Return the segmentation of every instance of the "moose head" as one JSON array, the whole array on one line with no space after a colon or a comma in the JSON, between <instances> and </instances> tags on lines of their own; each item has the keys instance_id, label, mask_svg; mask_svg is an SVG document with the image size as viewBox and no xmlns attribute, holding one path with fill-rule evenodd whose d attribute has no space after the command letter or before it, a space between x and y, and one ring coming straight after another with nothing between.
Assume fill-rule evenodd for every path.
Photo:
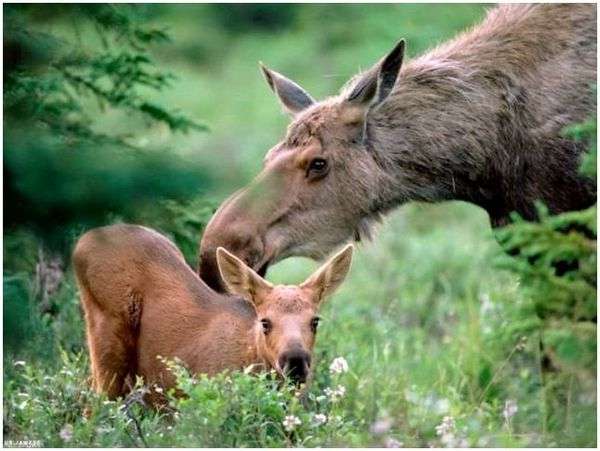
<instances>
[{"instance_id":1,"label":"moose head","mask_svg":"<svg viewBox=\"0 0 600 451\"><path fill-rule=\"evenodd\" d=\"M352 79L340 95L318 102L297 84L280 74L261 65L261 69L268 84L292 119L284 139L269 150L265 157L263 170L249 186L236 193L223 203L207 226L201 244L200 276L211 286L222 292L224 288L215 260L216 249L222 246L237 255L259 275L264 275L269 265L292 255L320 259L351 238L359 240L369 233L369 223L379 216L382 206L381 188L390 184L389 176L383 171L375 153L370 151L368 143L369 129L367 119L390 95L400 69L404 53L404 40L396 45L392 51L368 71Z\"/></svg>"}]
</instances>

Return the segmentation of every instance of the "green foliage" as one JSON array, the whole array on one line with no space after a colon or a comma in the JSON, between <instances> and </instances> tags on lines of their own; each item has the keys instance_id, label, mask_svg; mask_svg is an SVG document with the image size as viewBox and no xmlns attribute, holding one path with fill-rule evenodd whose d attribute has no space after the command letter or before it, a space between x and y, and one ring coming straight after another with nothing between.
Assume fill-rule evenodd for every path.
<instances>
[{"instance_id":1,"label":"green foliage","mask_svg":"<svg viewBox=\"0 0 600 451\"><path fill-rule=\"evenodd\" d=\"M164 30L142 25L139 8L123 5L63 5L41 17L42 8L31 5L7 5L5 12L4 123L6 132L4 138L5 195L9 201L5 210L6 225L11 229L28 227L51 247L64 249L69 242L64 236L65 228L93 226L105 222L108 212L128 217L144 204L161 198L186 199L208 185L207 173L192 160L169 152L163 148L143 149L137 144L144 127L122 133L98 130L99 118L111 111L120 111L145 123L146 127L164 124L173 132L203 131L207 128L177 111L169 111L148 97L148 92L165 90L175 78L172 74L159 70L149 52L149 47L169 40ZM80 33L89 29L87 39L82 40ZM56 26L48 28L48 21Z\"/></svg>"},{"instance_id":2,"label":"green foliage","mask_svg":"<svg viewBox=\"0 0 600 451\"><path fill-rule=\"evenodd\" d=\"M564 132L565 136L575 139L583 143L588 150L587 154L584 157L581 168L582 173L590 177L596 178L597 172L597 121L596 117L594 117L585 122L568 127Z\"/></svg>"},{"instance_id":3,"label":"green foliage","mask_svg":"<svg viewBox=\"0 0 600 451\"><path fill-rule=\"evenodd\" d=\"M585 210L552 215L540 204L538 222L527 222L515 216L513 223L497 231L496 236L504 252L498 259L498 265L518 275L524 295L530 300L527 312L523 311L522 318L513 327L523 333L539 331L547 366L554 370L546 375L545 383L548 393L552 393L547 406L548 420L563 427L568 419L561 418L562 400L567 400L576 394L580 397L596 379L597 343L597 209L595 205ZM572 127L565 133L589 146L589 151L583 161L582 172L591 177L596 177L596 118L585 123Z\"/></svg>"},{"instance_id":4,"label":"green foliage","mask_svg":"<svg viewBox=\"0 0 600 451\"><path fill-rule=\"evenodd\" d=\"M502 258L502 267L512 270L519 274L525 290L534 302L538 316L543 319L551 317L566 318L577 320L590 320L596 316L596 207L579 212L571 212L560 215L552 216L540 208L540 222L533 223L517 219L513 224L498 231L496 236L504 250L513 257L506 256Z\"/></svg>"},{"instance_id":5,"label":"green foliage","mask_svg":"<svg viewBox=\"0 0 600 451\"><path fill-rule=\"evenodd\" d=\"M59 447L68 446L72 443L86 443L94 447L134 446L138 444L131 431L130 420L119 405L93 393L89 387L87 373L87 360L84 356L61 353L59 361L62 365L57 367L55 371L48 371L23 361L11 362L9 368L5 370L4 398L5 442L5 446L18 446L20 440L33 441L35 446ZM7 380L7 372L12 376Z\"/></svg>"}]
</instances>

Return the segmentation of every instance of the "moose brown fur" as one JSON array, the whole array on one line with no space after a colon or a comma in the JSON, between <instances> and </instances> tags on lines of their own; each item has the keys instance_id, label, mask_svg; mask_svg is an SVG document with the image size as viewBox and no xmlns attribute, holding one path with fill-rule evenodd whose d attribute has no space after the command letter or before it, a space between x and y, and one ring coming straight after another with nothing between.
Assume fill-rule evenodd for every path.
<instances>
[{"instance_id":1,"label":"moose brown fur","mask_svg":"<svg viewBox=\"0 0 600 451\"><path fill-rule=\"evenodd\" d=\"M319 259L350 238L358 239L369 234L369 224L390 210L410 200L428 201L461 200L476 204L488 212L493 226L506 225L513 210L529 220L536 217L535 201L543 201L553 213L585 208L596 200L596 182L578 174L583 145L561 135L566 126L586 120L595 110L593 87L596 80L596 6L592 4L541 4L533 5L503 5L491 10L482 24L403 66L404 41L371 69L353 78L337 96L316 102L306 91L277 72L261 67L268 83L293 118L285 138L265 155L264 169L250 185L232 196L219 209L205 231L201 246L200 276L215 289L223 290L213 253L218 246L225 246L263 275L268 265L294 254Z\"/></svg>"},{"instance_id":2,"label":"moose brown fur","mask_svg":"<svg viewBox=\"0 0 600 451\"><path fill-rule=\"evenodd\" d=\"M352 250L349 245L318 270L300 286L273 286L224 249L218 249L218 261L221 274L233 296L218 294L204 284L188 266L179 250L165 237L145 227L130 225L116 225L92 230L80 238L74 251L73 260L85 317L94 389L114 397L125 394L131 387L136 375L142 376L146 383L171 387L175 380L158 356L168 359L178 358L194 373L214 374L225 369L240 369L253 364L265 370L273 369L299 383L303 382L310 376L311 356L318 320L317 313L321 302L341 284L350 267Z\"/></svg>"}]
</instances>

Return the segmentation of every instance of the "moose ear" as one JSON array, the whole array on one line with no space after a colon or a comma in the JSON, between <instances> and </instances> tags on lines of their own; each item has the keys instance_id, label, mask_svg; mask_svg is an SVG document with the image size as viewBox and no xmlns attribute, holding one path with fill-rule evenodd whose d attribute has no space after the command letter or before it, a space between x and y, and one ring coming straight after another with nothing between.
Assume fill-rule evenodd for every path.
<instances>
[{"instance_id":1,"label":"moose ear","mask_svg":"<svg viewBox=\"0 0 600 451\"><path fill-rule=\"evenodd\" d=\"M388 97L394 86L403 61L405 46L405 42L403 38L396 45L391 52L382 59L372 68L363 74L354 85L352 89L345 100L351 104L364 107L364 108L381 103Z\"/></svg>"},{"instance_id":2,"label":"moose ear","mask_svg":"<svg viewBox=\"0 0 600 451\"><path fill-rule=\"evenodd\" d=\"M290 114L295 115L302 111L311 105L315 103L314 99L302 88L298 85L284 76L274 71L269 69L261 63L259 63L262 72L267 82L271 88L278 97L284 107Z\"/></svg>"},{"instance_id":3,"label":"moose ear","mask_svg":"<svg viewBox=\"0 0 600 451\"><path fill-rule=\"evenodd\" d=\"M354 245L348 244L339 252L308 278L305 282L300 285L300 288L311 290L315 293L314 299L317 304L330 295L341 285L348 273L350 268Z\"/></svg>"},{"instance_id":4,"label":"moose ear","mask_svg":"<svg viewBox=\"0 0 600 451\"><path fill-rule=\"evenodd\" d=\"M242 261L222 247L217 248L217 263L221 276L225 283L227 290L232 294L236 294L252 301L255 305L259 305L264 299L265 294L269 292L274 286L264 279Z\"/></svg>"}]
</instances>

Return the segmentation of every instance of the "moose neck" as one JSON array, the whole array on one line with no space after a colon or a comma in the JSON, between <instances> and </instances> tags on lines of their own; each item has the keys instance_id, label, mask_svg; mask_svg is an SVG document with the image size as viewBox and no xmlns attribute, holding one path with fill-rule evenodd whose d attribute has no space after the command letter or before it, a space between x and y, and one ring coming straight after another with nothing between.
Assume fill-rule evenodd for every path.
<instances>
[{"instance_id":1,"label":"moose neck","mask_svg":"<svg viewBox=\"0 0 600 451\"><path fill-rule=\"evenodd\" d=\"M578 166L583 146L563 137L560 132L568 125L583 121L594 109L590 86L595 78L595 65L566 61L565 48L574 37L561 34L562 41L556 37L554 27L545 27L532 35L527 17L514 27L501 30L503 22L496 20L482 26L477 34L467 34L407 64L401 71L392 94L367 114L365 142L380 168L379 195L373 202L372 214L379 214L411 200L430 202L461 200L476 204L488 211L493 226L506 225L513 210L528 220L536 217L535 201L542 200L553 213L587 207L595 202L595 183L580 176ZM546 64L549 59L570 63L569 79L554 77ZM540 8L528 10L529 20L536 20L534 13L548 12L547 20L564 21L564 11L559 8ZM546 101L548 95L562 98L559 111ZM518 55L527 55L527 61L522 60Z\"/></svg>"}]
</instances>

